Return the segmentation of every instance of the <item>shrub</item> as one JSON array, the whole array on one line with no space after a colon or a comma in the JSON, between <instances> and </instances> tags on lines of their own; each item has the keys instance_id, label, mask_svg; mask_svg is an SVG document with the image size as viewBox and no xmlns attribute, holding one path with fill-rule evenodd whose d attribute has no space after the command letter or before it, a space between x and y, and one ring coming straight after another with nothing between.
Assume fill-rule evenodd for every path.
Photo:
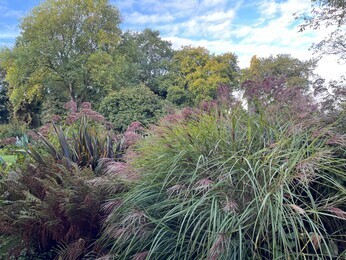
<instances>
[{"instance_id":1,"label":"shrub","mask_svg":"<svg viewBox=\"0 0 346 260\"><path fill-rule=\"evenodd\" d=\"M129 192L121 206L112 211L105 224L105 228L101 242L111 250L108 256L122 259L204 259L252 259L329 258L344 255L346 247L346 210L345 206L346 198L346 159L339 152L345 150L345 136L333 132L333 128L321 125L317 120L310 119L309 123L292 119L275 114L259 113L249 114L236 107L227 113L218 110L207 112L186 109L178 114L168 116L148 132L148 137L139 144L138 155L132 163L142 174L143 178L138 186Z\"/></svg>"},{"instance_id":2,"label":"shrub","mask_svg":"<svg viewBox=\"0 0 346 260\"><path fill-rule=\"evenodd\" d=\"M102 102L100 106L100 111L114 126L115 130L121 131L125 131L127 127L130 123L134 121L138 121L145 125L155 122L158 117L163 114L163 107L162 102L159 97L152 92L148 87L142 86L134 88L125 88L118 91L106 97Z\"/></svg>"},{"instance_id":3,"label":"shrub","mask_svg":"<svg viewBox=\"0 0 346 260\"><path fill-rule=\"evenodd\" d=\"M0 140L2 139L14 137L20 137L26 132L28 128L26 124L23 124L23 122L15 121L12 122L8 124L0 124Z\"/></svg>"}]
</instances>

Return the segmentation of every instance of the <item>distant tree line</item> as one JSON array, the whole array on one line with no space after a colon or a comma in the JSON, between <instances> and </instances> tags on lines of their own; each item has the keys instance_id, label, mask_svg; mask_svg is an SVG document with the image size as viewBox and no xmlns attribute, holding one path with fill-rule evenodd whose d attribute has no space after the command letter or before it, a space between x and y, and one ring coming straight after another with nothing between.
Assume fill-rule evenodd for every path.
<instances>
[{"instance_id":1,"label":"distant tree line","mask_svg":"<svg viewBox=\"0 0 346 260\"><path fill-rule=\"evenodd\" d=\"M141 32L121 31L119 26L121 22L119 11L107 0L89 1L79 0L59 1L47 0L32 10L20 23L21 34L17 37L13 48L3 48L0 52L0 99L2 100L0 108L0 121L5 122L10 118L26 122L34 127L50 119L53 114L64 114L63 104L70 100L80 103L87 101L92 102L94 108L116 121L116 114L121 114L121 103L126 104L129 121L138 118L138 113L145 113L143 121L149 122L161 114L164 106L182 107L199 105L202 100L214 100L220 83L228 86L233 90L246 88L248 82L261 82L267 77L272 76L285 79L285 87L295 86L307 91L313 82L313 71L316 66L316 60L302 61L285 54L263 58L253 57L249 68L241 70L238 65L237 56L233 53L213 54L203 47L182 46L178 51L173 49L171 43L161 38L158 31L147 29ZM130 109L140 105L148 107L135 111ZM136 92L136 98L127 98ZM337 3L331 8L340 8ZM138 100L145 100L151 102L143 102ZM122 124L119 129L126 127ZM108 111L111 106L114 110ZM137 95L150 95L144 97Z\"/></svg>"}]
</instances>

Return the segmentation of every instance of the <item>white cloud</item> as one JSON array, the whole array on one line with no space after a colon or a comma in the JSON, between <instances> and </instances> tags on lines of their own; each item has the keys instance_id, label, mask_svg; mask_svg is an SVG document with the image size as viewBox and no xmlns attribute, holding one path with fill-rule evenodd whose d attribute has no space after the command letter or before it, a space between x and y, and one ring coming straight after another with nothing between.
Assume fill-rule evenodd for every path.
<instances>
[{"instance_id":1,"label":"white cloud","mask_svg":"<svg viewBox=\"0 0 346 260\"><path fill-rule=\"evenodd\" d=\"M131 8L135 5L136 1L137 0L127 0L125 1L111 1L110 3L120 9L126 9Z\"/></svg>"},{"instance_id":2,"label":"white cloud","mask_svg":"<svg viewBox=\"0 0 346 260\"><path fill-rule=\"evenodd\" d=\"M235 11L232 9L231 9L227 11L220 11L210 12L205 15L202 15L198 17L198 20L201 20L205 22L212 22L210 23L217 22L222 22L226 20L231 20L233 19L235 15Z\"/></svg>"},{"instance_id":3,"label":"white cloud","mask_svg":"<svg viewBox=\"0 0 346 260\"><path fill-rule=\"evenodd\" d=\"M199 6L203 8L220 7L225 7L227 4L227 0L202 0L201 2L200 0Z\"/></svg>"},{"instance_id":4,"label":"white cloud","mask_svg":"<svg viewBox=\"0 0 346 260\"><path fill-rule=\"evenodd\" d=\"M18 19L24 16L25 14L26 13L22 10L11 9L9 6L7 1L0 1L0 8L1 18L13 18Z\"/></svg>"},{"instance_id":5,"label":"white cloud","mask_svg":"<svg viewBox=\"0 0 346 260\"><path fill-rule=\"evenodd\" d=\"M316 74L323 75L325 79L329 80L333 80L340 78L343 74L344 76L346 75L345 64L339 64L338 62L338 58L335 56L325 56L318 62L318 66L316 70Z\"/></svg>"},{"instance_id":6,"label":"white cloud","mask_svg":"<svg viewBox=\"0 0 346 260\"><path fill-rule=\"evenodd\" d=\"M274 2L276 1L272 1L264 0L266 1L259 2L259 9L260 13L268 18L273 16L278 12L279 8L279 3Z\"/></svg>"},{"instance_id":7,"label":"white cloud","mask_svg":"<svg viewBox=\"0 0 346 260\"><path fill-rule=\"evenodd\" d=\"M232 9L224 11L219 10L217 11L210 11L201 15L195 15L192 17L183 21L177 23L161 25L157 27L165 36L172 37L181 37L193 39L201 38L214 40L219 39L227 39L231 36L232 26L232 22L235 16L235 11Z\"/></svg>"},{"instance_id":8,"label":"white cloud","mask_svg":"<svg viewBox=\"0 0 346 260\"><path fill-rule=\"evenodd\" d=\"M160 14L169 13L177 18L181 17L185 17L189 15L191 16L197 9L199 5L199 0L167 0L163 1L153 0L113 0L111 3L119 8L124 15L125 16L130 13L134 11L139 11L145 14Z\"/></svg>"},{"instance_id":9,"label":"white cloud","mask_svg":"<svg viewBox=\"0 0 346 260\"><path fill-rule=\"evenodd\" d=\"M169 11L173 15L176 17L182 17L191 16L195 13L198 8L199 4L199 0L170 0L160 1L154 0L155 4L153 5L147 6L148 10L157 11Z\"/></svg>"},{"instance_id":10,"label":"white cloud","mask_svg":"<svg viewBox=\"0 0 346 260\"><path fill-rule=\"evenodd\" d=\"M138 12L133 12L125 18L127 23L132 24L139 25L150 24L154 24L161 23L170 22L174 21L175 18L171 15L168 13L162 15L154 14L150 15L144 14L142 14Z\"/></svg>"},{"instance_id":11,"label":"white cloud","mask_svg":"<svg viewBox=\"0 0 346 260\"><path fill-rule=\"evenodd\" d=\"M19 35L19 31L15 31L11 32L0 32L0 39L4 40L7 39L14 39Z\"/></svg>"}]
</instances>

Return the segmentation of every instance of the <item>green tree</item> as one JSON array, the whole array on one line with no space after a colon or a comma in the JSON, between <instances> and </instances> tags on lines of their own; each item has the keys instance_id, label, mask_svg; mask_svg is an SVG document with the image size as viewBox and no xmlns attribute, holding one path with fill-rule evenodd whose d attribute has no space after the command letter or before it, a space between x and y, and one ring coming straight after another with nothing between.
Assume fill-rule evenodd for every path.
<instances>
[{"instance_id":1,"label":"green tree","mask_svg":"<svg viewBox=\"0 0 346 260\"><path fill-rule=\"evenodd\" d=\"M66 93L71 100L82 101L91 97L86 94L101 93L112 88L115 76L113 70L116 64L113 54L119 44L121 32L119 28L120 19L118 11L106 0L62 0L58 1L48 0L32 10L30 14L23 19L20 25L21 33L17 39L15 47L11 50L6 50L6 55L1 55L6 58L3 62L6 73L6 80L9 84L9 96L16 112L25 104L30 103L36 100L42 100L45 94L56 92Z\"/></svg>"},{"instance_id":2,"label":"green tree","mask_svg":"<svg viewBox=\"0 0 346 260\"><path fill-rule=\"evenodd\" d=\"M235 87L238 85L238 76L239 68L237 64L237 57L231 53L227 53L220 55L211 54L208 50L202 47L197 47L185 46L180 50L176 51L173 57L168 74L166 76L166 82L164 82L168 87L167 99L178 105L195 105L204 100L210 100L216 98L216 91L220 83L221 84L226 84Z\"/></svg>"},{"instance_id":3,"label":"green tree","mask_svg":"<svg viewBox=\"0 0 346 260\"><path fill-rule=\"evenodd\" d=\"M147 86L155 93L161 96L166 96L167 91L161 83L163 76L167 74L169 67L168 67L173 55L173 51L171 47L171 43L162 39L160 35L159 31L154 31L146 28L143 32L129 32L124 33L122 46L123 52L132 62L132 68L138 70L128 78L136 78L139 83Z\"/></svg>"},{"instance_id":4,"label":"green tree","mask_svg":"<svg viewBox=\"0 0 346 260\"><path fill-rule=\"evenodd\" d=\"M249 68L243 69L242 72L241 81L242 83L248 80L257 81L263 81L267 77L272 76L279 77L283 77L289 87L299 87L303 89L307 90L312 81L313 72L317 64L317 60L311 59L306 61L302 61L287 54L280 54L275 56L271 56L267 58L258 58L256 55L252 57Z\"/></svg>"},{"instance_id":5,"label":"green tree","mask_svg":"<svg viewBox=\"0 0 346 260\"><path fill-rule=\"evenodd\" d=\"M124 131L128 127L131 122L138 121L145 125L152 123L161 115L163 114L163 104L161 99L147 87L143 85L131 88L124 88L109 95L104 99L100 105L99 111L103 115L113 124L115 129L119 131Z\"/></svg>"},{"instance_id":6,"label":"green tree","mask_svg":"<svg viewBox=\"0 0 346 260\"><path fill-rule=\"evenodd\" d=\"M341 61L346 61L346 43L345 45L346 37L345 29L346 23L346 2L343 0L312 0L312 9L311 14L307 15L301 15L305 22L301 26L300 30L303 31L308 28L317 29L329 27L335 27L334 31L330 33L327 37L318 43L313 44L312 48L318 53L322 55L327 54L337 55Z\"/></svg>"},{"instance_id":7,"label":"green tree","mask_svg":"<svg viewBox=\"0 0 346 260\"><path fill-rule=\"evenodd\" d=\"M334 30L325 38L321 41L312 45L312 49L322 57L324 55L334 55L339 58L339 62L346 63L346 2L343 0L312 0L312 9L310 15L303 14L300 18L304 18L304 24L301 25L300 30L303 31L309 28L315 30L327 28L327 27ZM321 108L327 116L327 121L345 121L343 119L345 115L346 85L346 73L339 78L329 81L328 84L323 84L314 90L319 94L321 102ZM341 120L337 120L339 116ZM343 129L345 129L345 125L343 125Z\"/></svg>"}]
</instances>

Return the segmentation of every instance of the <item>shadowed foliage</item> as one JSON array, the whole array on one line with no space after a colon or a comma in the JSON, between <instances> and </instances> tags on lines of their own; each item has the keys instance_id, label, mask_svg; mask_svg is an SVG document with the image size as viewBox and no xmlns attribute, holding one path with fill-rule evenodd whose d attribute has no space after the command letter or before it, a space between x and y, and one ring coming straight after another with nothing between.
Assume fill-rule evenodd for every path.
<instances>
[{"instance_id":1,"label":"shadowed foliage","mask_svg":"<svg viewBox=\"0 0 346 260\"><path fill-rule=\"evenodd\" d=\"M93 244L99 236L102 221L115 204L104 205L107 200L111 196L127 191L133 181L138 179L138 175L126 163L123 157L125 150L133 144L136 128L134 124L123 136L119 136L115 139L101 132L94 132L85 115L80 119L78 131L68 136L68 131L53 125L57 141L53 142L39 133L40 137L35 145L29 145L27 152L33 159L2 178L0 182L0 256L6 258L12 257L16 258L21 257L28 259L54 259L57 255L67 259L80 259L91 256L95 257L100 248ZM137 133L136 140L141 136ZM132 132L131 139L128 132Z\"/></svg>"}]
</instances>

